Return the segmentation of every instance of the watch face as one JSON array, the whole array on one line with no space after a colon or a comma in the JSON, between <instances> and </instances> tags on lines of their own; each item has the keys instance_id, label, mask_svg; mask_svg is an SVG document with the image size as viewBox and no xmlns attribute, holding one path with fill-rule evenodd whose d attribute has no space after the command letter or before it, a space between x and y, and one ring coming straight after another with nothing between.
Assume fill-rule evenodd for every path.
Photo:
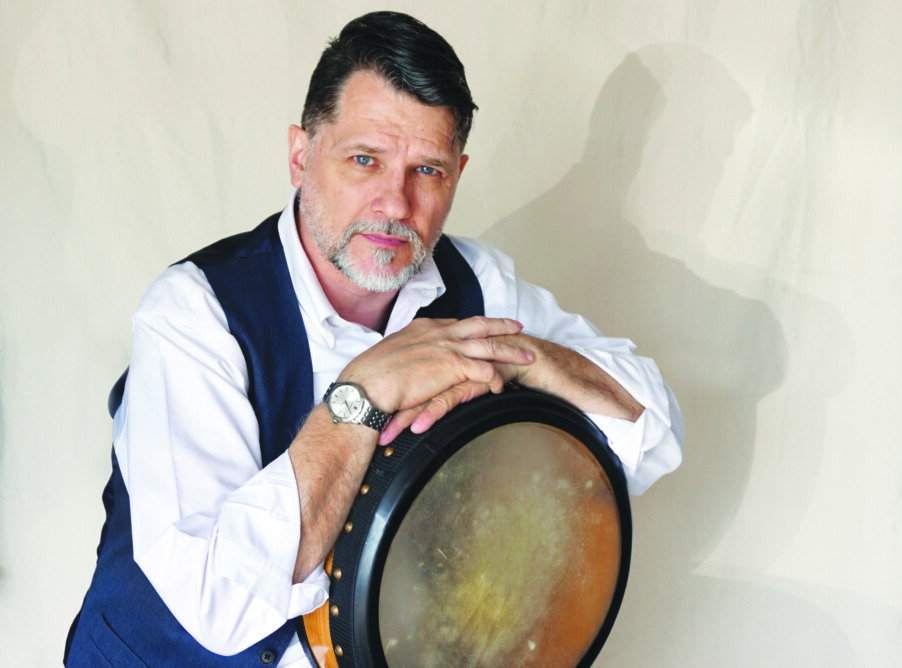
<instances>
[{"instance_id":1,"label":"watch face","mask_svg":"<svg viewBox=\"0 0 902 668\"><path fill-rule=\"evenodd\" d=\"M329 406L334 416L340 420L347 420L358 413L362 406L363 401L361 393L354 385L341 385L334 389L329 398Z\"/></svg>"}]
</instances>

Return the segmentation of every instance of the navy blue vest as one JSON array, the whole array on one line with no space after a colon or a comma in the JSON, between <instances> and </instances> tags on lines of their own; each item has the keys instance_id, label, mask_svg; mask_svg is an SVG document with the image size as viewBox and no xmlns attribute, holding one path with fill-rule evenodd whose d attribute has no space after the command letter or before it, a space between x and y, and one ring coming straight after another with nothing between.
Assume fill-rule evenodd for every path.
<instances>
[{"instance_id":1,"label":"navy blue vest","mask_svg":"<svg viewBox=\"0 0 902 668\"><path fill-rule=\"evenodd\" d=\"M312 367L306 334L278 232L278 213L253 230L220 241L186 258L202 269L226 315L230 332L237 340L247 362L249 377L249 398L258 419L262 460L264 467L287 449L315 402L312 384ZM194 640L176 620L133 559L129 499L114 453L112 459L112 475L102 495L107 517L101 533L96 569L80 613L72 624L66 646L65 665L69 668L108 666L183 666L202 667L262 666L276 664L296 629L292 619L272 634L238 654L228 657L211 653ZM473 270L447 238L441 237L433 255L447 289L443 295L417 313L418 317L462 318L485 313L482 292ZM109 406L112 416L121 402L127 370L111 391Z\"/></svg>"}]
</instances>

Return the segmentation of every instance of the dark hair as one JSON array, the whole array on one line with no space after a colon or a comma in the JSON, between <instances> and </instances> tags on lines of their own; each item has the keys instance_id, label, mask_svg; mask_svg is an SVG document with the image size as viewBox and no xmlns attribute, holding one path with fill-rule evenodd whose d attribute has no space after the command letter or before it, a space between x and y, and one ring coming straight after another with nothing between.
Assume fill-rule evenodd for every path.
<instances>
[{"instance_id":1,"label":"dark hair","mask_svg":"<svg viewBox=\"0 0 902 668\"><path fill-rule=\"evenodd\" d=\"M452 140L463 150L472 124L473 114L476 109L465 76L464 68L453 49L444 38L415 18L402 13L382 11L367 14L349 22L337 38L332 39L324 51L311 77L301 122L304 129L313 136L320 124L335 121L341 93L349 77L357 71L373 71L397 90L410 95L422 104L447 108L455 117L455 132Z\"/></svg>"}]
</instances>

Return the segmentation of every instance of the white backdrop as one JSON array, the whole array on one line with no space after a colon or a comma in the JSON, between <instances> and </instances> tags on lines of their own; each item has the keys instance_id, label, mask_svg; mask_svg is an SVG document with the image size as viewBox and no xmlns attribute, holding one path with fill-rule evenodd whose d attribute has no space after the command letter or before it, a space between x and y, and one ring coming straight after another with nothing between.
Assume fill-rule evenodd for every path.
<instances>
[{"instance_id":1,"label":"white backdrop","mask_svg":"<svg viewBox=\"0 0 902 668\"><path fill-rule=\"evenodd\" d=\"M522 275L553 289L566 307L585 313L609 335L628 336L657 361L682 402L689 434L685 465L635 502L634 564L624 606L599 666L896 666L902 661L902 458L896 412L902 405L902 273L897 258L902 247L902 5L894 0L631 0L469 2L389 2L388 7L413 13L449 38L466 65L479 111L449 231L487 239L516 257ZM283 206L289 194L285 128L299 117L310 72L324 44L349 18L383 6L370 2L80 0L13 0L0 5L0 661L5 666L58 666L66 631L88 584L102 517L100 494L109 472L110 422L105 409L106 392L128 361L130 315L148 284L167 264L228 233L245 230Z\"/></svg>"}]
</instances>

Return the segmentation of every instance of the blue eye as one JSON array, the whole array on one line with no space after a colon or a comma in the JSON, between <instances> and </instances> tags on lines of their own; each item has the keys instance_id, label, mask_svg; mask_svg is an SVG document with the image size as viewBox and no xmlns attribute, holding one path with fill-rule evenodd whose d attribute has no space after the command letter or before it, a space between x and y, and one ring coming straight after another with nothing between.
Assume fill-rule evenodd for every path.
<instances>
[{"instance_id":1,"label":"blue eye","mask_svg":"<svg viewBox=\"0 0 902 668\"><path fill-rule=\"evenodd\" d=\"M438 173L437 169L433 167L427 166L422 166L417 169L423 174L429 176L437 175Z\"/></svg>"},{"instance_id":2,"label":"blue eye","mask_svg":"<svg viewBox=\"0 0 902 668\"><path fill-rule=\"evenodd\" d=\"M362 166L371 166L375 164L374 160L371 156L361 155L357 155L353 157L355 163Z\"/></svg>"}]
</instances>

